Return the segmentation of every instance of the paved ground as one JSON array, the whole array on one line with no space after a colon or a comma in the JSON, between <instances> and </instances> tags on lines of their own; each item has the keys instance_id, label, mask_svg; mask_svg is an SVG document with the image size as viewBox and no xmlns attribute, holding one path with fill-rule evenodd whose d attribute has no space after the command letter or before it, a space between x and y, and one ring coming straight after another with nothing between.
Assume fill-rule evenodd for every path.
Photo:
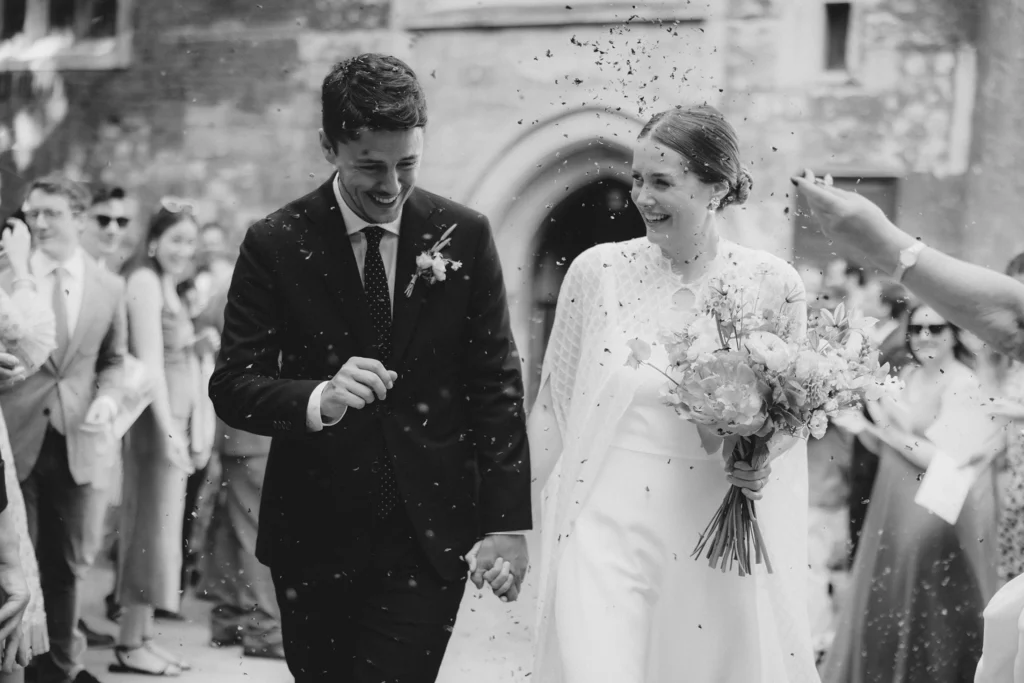
<instances>
[{"instance_id":1,"label":"paved ground","mask_svg":"<svg viewBox=\"0 0 1024 683\"><path fill-rule=\"evenodd\" d=\"M536 572L528 576L524 591L518 602L507 605L495 599L489 592L479 592L469 585L438 683L469 683L479 681L490 683L528 683L530 679L530 653L529 632L533 622L536 591ZM283 662L241 657L241 648L215 649L208 645L209 634L208 621L209 603L188 599L183 607L187 622L158 622L159 639L166 647L180 650L182 657L192 663L194 669L178 679L185 683L292 683L292 678ZM109 591L112 580L109 570L96 569L89 580L86 619L98 630L115 633L117 627L103 617L102 599ZM111 650L91 650L87 657L88 669L105 683L154 683L152 677L109 673L107 669L113 658ZM845 575L838 574L834 577L837 601L846 590ZM531 548L540 545L530 536Z\"/></svg>"},{"instance_id":2,"label":"paved ground","mask_svg":"<svg viewBox=\"0 0 1024 683\"><path fill-rule=\"evenodd\" d=\"M492 683L523 682L529 680L529 628L533 615L532 587L528 585L520 602L507 605L469 586L438 683L459 683L482 680ZM293 680L283 662L242 657L241 648L216 649L209 646L208 612L210 603L189 599L184 602L182 613L188 618L186 622L157 622L158 638L165 647L178 651L194 668L178 679L185 683L289 683ZM117 627L104 618L103 598L110 590L112 576L109 570L97 568L90 577L85 617L93 628L113 634ZM105 683L153 683L154 677L111 673L107 670L114 657L110 650L90 650L86 661L89 671Z\"/></svg>"}]
</instances>

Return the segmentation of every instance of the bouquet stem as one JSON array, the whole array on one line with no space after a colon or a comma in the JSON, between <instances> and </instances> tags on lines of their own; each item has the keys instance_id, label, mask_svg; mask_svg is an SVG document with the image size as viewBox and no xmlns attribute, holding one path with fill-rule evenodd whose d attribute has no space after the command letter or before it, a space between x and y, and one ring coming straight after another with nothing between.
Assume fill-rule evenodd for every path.
<instances>
[{"instance_id":1,"label":"bouquet stem","mask_svg":"<svg viewBox=\"0 0 1024 683\"><path fill-rule=\"evenodd\" d=\"M769 574L773 572L764 538L758 523L754 502L744 496L740 488L732 486L701 536L691 557L698 558L706 553L711 568L720 568L724 572L730 570L735 562L740 576L752 574L751 551L752 544L754 564L764 564ZM768 458L767 437L741 437L735 446L732 454L734 462L745 462L755 469L763 467Z\"/></svg>"}]
</instances>

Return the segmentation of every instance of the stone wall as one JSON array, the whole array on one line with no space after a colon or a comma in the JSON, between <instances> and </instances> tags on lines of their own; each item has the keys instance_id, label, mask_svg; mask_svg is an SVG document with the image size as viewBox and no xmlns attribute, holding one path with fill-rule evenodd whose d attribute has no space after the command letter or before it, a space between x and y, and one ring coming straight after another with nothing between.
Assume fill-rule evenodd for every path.
<instances>
[{"instance_id":1,"label":"stone wall","mask_svg":"<svg viewBox=\"0 0 1024 683\"><path fill-rule=\"evenodd\" d=\"M978 98L974 116L973 145L961 237L963 252L969 259L1001 270L1013 255L1024 251L1024 76L1024 4L1010 0L985 3L978 41L985 48L980 52Z\"/></svg>"},{"instance_id":2,"label":"stone wall","mask_svg":"<svg viewBox=\"0 0 1024 683\"><path fill-rule=\"evenodd\" d=\"M642 17L610 27L561 13L558 25L505 28L460 27L406 32L394 27L389 3L324 0L241 2L136 0L135 60L127 70L103 72L32 72L0 75L0 148L13 139L20 151L3 153L5 208L16 198L18 181L57 167L135 188L146 207L164 192L198 197L204 218L219 219L240 231L247 222L315 186L328 172L317 145L319 83L333 61L364 50L390 51L408 59L426 83L432 116L422 185L464 201L503 153L529 131L581 106L642 119L659 108L679 102L708 101L722 108L739 129L745 158L757 181L750 203L731 217L729 229L740 239L786 254L794 234L789 175L804 166L835 173L892 175L899 178L897 217L903 226L952 251L981 256L1012 236L1012 213L1001 210L1020 203L1020 128L1020 80L1007 64L1021 53L1007 18L1019 18L1021 8L989 12L981 22L973 3L960 0L858 0L854 5L850 75L825 74L820 70L823 11L820 0L737 0L690 13L685 21L644 22ZM967 249L968 225L994 226L981 247ZM975 57L979 24L996 47ZM974 111L977 62L983 75L979 111ZM972 113L991 133L972 132ZM969 160L976 174L966 180Z\"/></svg>"}]
</instances>

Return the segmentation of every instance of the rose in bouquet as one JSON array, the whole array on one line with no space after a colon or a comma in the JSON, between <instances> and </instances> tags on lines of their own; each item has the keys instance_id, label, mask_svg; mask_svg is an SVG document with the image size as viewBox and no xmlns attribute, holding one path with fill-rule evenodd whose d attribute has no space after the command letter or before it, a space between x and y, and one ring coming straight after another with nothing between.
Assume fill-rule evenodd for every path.
<instances>
[{"instance_id":1,"label":"rose in bouquet","mask_svg":"<svg viewBox=\"0 0 1024 683\"><path fill-rule=\"evenodd\" d=\"M754 470L764 468L772 454L771 449L786 437L823 437L831 417L864 401L876 399L895 387L886 366L879 366L876 352L862 332L874 321L852 318L841 305L835 312L822 311L808 321L807 332L792 309L803 306L798 290L784 291L780 282L766 268L750 272L731 271L710 281L696 309L682 317L676 328L660 333L658 341L666 346L669 361L668 368L654 368L666 376L665 401L680 417L696 424L705 443L717 446L724 437L731 446L725 456L732 462L745 462ZM693 556L706 556L712 566L726 570L737 564L740 576L752 573L753 565L763 563L772 572L768 551L758 524L754 502L733 486L697 543ZM628 366L650 365L650 346L645 340L630 340Z\"/></svg>"}]
</instances>

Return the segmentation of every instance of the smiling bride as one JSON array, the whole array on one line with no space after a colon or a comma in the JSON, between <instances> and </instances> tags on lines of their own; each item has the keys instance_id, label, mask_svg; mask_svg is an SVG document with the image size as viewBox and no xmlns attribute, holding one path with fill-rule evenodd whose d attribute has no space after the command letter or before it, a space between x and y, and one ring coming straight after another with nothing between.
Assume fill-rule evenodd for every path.
<instances>
[{"instance_id":1,"label":"smiling bride","mask_svg":"<svg viewBox=\"0 0 1024 683\"><path fill-rule=\"evenodd\" d=\"M770 254L728 242L719 236L716 219L723 210L746 201L753 181L741 166L735 131L718 111L709 106L672 109L654 116L642 130L634 150L632 199L646 222L647 236L627 242L600 245L583 253L571 265L559 297L556 319L544 364L541 391L530 418L529 433L535 476L545 482L541 578L533 680L543 683L703 681L761 683L817 681L804 594L808 492L805 444L802 440L758 471L742 463L727 466L720 443L703 442L697 428L663 405L664 378L652 368L667 365L665 346L654 344L651 364L636 370L622 364L610 350L623 349L633 337L652 339L678 315L694 308L706 293L708 279L737 271L766 270L779 291L798 292L798 296L762 303L791 317L802 337L807 325L802 283L794 268ZM758 565L750 577L716 571L690 557L691 551L731 485L758 501L758 520L773 554L773 574Z\"/></svg>"}]
</instances>

